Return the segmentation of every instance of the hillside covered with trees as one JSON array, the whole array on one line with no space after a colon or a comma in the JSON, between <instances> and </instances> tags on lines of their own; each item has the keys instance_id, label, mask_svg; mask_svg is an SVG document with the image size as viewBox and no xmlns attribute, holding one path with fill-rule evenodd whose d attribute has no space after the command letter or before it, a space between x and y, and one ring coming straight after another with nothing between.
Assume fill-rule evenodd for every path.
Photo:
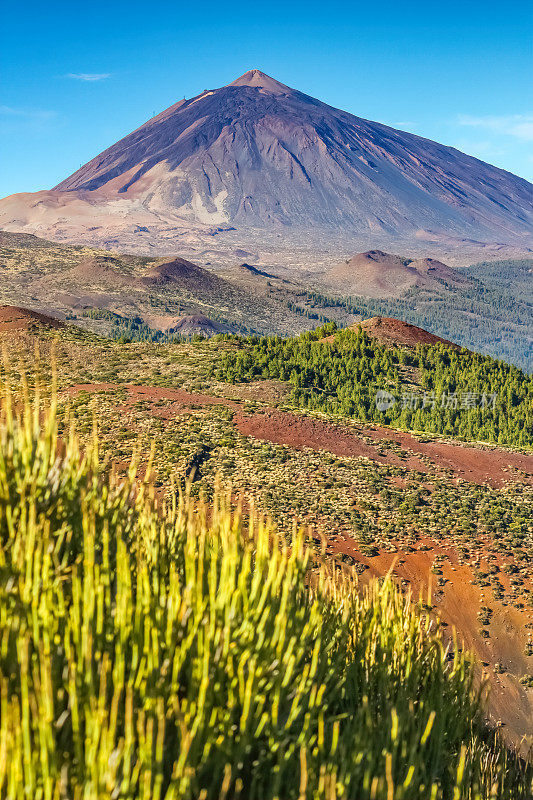
<instances>
[{"instance_id":1,"label":"hillside covered with trees","mask_svg":"<svg viewBox=\"0 0 533 800\"><path fill-rule=\"evenodd\" d=\"M291 382L293 400L302 407L403 428L447 435L463 439L521 446L533 444L533 379L517 367L465 350L456 350L441 344L434 346L418 346L414 349L384 346L368 336L362 329L337 331L333 323L295 338L263 337L236 339L237 347L224 355L216 372L219 378L233 383L261 378L274 378ZM332 342L322 341L334 333Z\"/></svg>"}]
</instances>

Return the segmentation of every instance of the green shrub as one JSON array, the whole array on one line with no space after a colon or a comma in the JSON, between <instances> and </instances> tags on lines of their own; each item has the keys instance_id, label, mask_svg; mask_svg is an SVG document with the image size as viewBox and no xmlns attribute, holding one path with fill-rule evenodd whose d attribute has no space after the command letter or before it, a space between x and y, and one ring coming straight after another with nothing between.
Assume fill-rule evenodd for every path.
<instances>
[{"instance_id":1,"label":"green shrub","mask_svg":"<svg viewBox=\"0 0 533 800\"><path fill-rule=\"evenodd\" d=\"M530 777L525 767L482 727L478 692L474 689L472 665L457 650L451 661L438 636L388 580L361 595L352 579L309 570L309 553L296 533L290 548L278 541L271 527L253 517L246 528L220 492L209 508L181 496L168 508L156 510L148 485L119 480L99 463L97 437L83 455L73 431L59 443L53 407L43 421L37 406L17 421L7 409L0 434L0 797L11 800L75 800L213 798L336 798L406 800L417 798L526 798Z\"/></svg>"},{"instance_id":2,"label":"green shrub","mask_svg":"<svg viewBox=\"0 0 533 800\"><path fill-rule=\"evenodd\" d=\"M233 383L261 378L276 378L291 383L293 403L304 408L412 430L449 435L465 440L478 440L524 447L533 445L533 378L514 366L465 350L455 350L442 345L420 345L411 350L381 344L361 329L335 331L335 326L328 325L297 337L283 339L278 336L240 339L239 348L226 352L220 360L216 372L217 378ZM388 390L397 401L385 411L378 409L374 398L379 390ZM406 366L417 375L415 392L405 371ZM328 344L322 340L330 334L336 334Z\"/></svg>"}]
</instances>

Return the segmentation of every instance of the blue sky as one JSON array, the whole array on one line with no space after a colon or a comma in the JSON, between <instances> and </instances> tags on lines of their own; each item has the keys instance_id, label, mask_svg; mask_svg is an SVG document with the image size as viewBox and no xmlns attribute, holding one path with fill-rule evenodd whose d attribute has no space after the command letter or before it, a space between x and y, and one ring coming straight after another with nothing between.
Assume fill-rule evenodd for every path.
<instances>
[{"instance_id":1,"label":"blue sky","mask_svg":"<svg viewBox=\"0 0 533 800\"><path fill-rule=\"evenodd\" d=\"M90 158L177 100L229 82L250 68L257 68L294 87L362 117L377 120L453 146L533 181L533 8L530 2L494 3L475 0L441 3L415 2L345 3L334 0L314 6L312 2L182 3L154 3L114 0L84 4L68 2L35 3L30 0L15 10L15 4L4 5L0 52L0 195L51 187Z\"/></svg>"}]
</instances>

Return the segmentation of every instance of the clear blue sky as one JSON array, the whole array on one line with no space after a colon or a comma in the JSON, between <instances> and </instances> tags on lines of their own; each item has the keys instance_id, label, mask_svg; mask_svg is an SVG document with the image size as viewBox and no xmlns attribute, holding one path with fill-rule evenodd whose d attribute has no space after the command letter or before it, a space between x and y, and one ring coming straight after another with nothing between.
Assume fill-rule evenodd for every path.
<instances>
[{"instance_id":1,"label":"clear blue sky","mask_svg":"<svg viewBox=\"0 0 533 800\"><path fill-rule=\"evenodd\" d=\"M377 120L449 144L533 181L533 7L530 1L497 2L470 0L440 2L327 2L316 5L293 0L247 3L96 1L88 4L68 2L4 4L0 50L0 195L49 188L99 152L178 99L226 84L250 68L258 68L283 82L362 117Z\"/></svg>"}]
</instances>

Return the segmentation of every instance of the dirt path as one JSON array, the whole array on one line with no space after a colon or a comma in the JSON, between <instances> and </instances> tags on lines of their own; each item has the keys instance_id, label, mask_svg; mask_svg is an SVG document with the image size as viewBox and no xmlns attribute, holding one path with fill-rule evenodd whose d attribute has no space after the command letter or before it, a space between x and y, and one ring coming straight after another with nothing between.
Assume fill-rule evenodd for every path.
<instances>
[{"instance_id":1,"label":"dirt path","mask_svg":"<svg viewBox=\"0 0 533 800\"><path fill-rule=\"evenodd\" d=\"M188 392L181 389L131 384L105 383L76 384L65 390L71 397L81 392L102 392L124 390L128 393L128 405L144 400L151 403L167 399L173 405L152 409L156 415L167 419L179 413L181 409L193 405L223 405L235 410L235 424L241 434L300 449L307 447L318 450L323 450L342 457L365 457L375 462L429 473L432 467L451 470L455 477L478 484L486 484L499 489L506 481L515 480L533 485L533 456L508 451L438 441L422 442L409 433L376 426L366 427L362 425L348 426L313 417L270 409L263 413L246 413L238 401L201 393ZM400 454L383 446L386 440L396 442L405 453Z\"/></svg>"},{"instance_id":2,"label":"dirt path","mask_svg":"<svg viewBox=\"0 0 533 800\"><path fill-rule=\"evenodd\" d=\"M485 449L469 445L452 444L444 442L420 442L410 434L377 427L368 428L360 426L350 428L324 420L275 410L270 410L262 414L250 414L240 411L235 414L235 423L241 434L300 449L307 447L328 452L343 457L366 457L379 463L429 472L428 460L437 468L453 470L455 477L479 484L487 484L497 489L513 478L533 485L533 456L499 450ZM400 445L408 454L404 458L382 447L383 440L392 440ZM364 439L373 439L375 446L370 444ZM517 470L527 474L516 474Z\"/></svg>"}]
</instances>

